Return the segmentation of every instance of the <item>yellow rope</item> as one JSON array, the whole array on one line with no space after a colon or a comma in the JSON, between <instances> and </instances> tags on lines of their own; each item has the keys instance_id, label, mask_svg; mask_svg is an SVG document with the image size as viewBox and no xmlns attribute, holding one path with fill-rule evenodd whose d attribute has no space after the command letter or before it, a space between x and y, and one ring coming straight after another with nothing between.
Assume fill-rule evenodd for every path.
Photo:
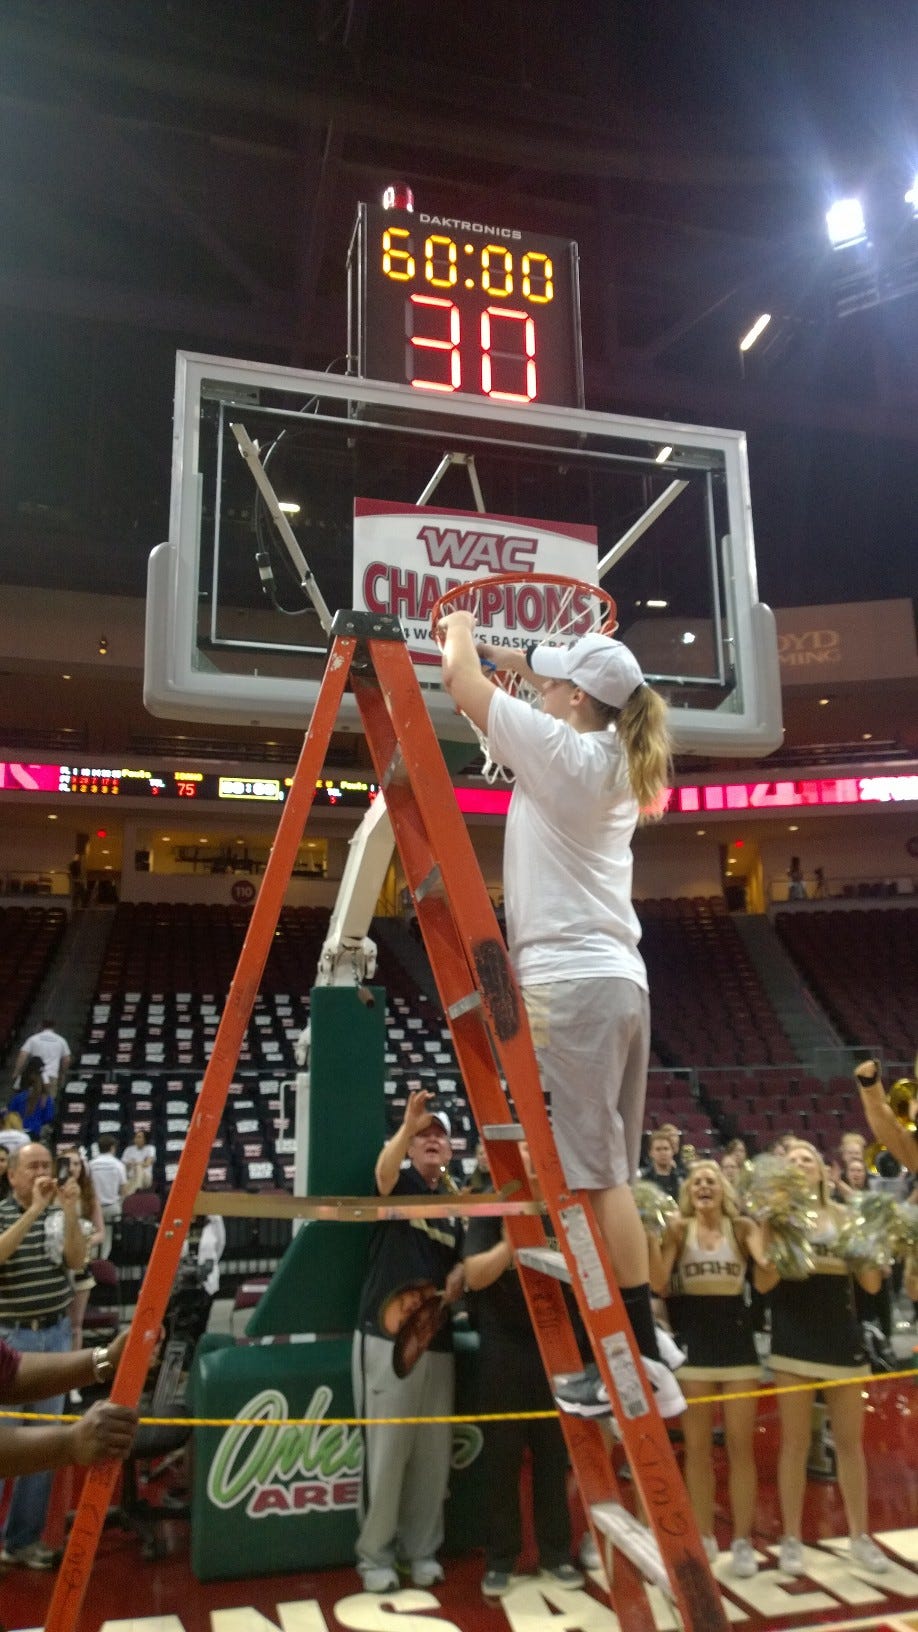
<instances>
[{"instance_id":1,"label":"yellow rope","mask_svg":"<svg viewBox=\"0 0 918 1632\"><path fill-rule=\"evenodd\" d=\"M141 1426L179 1426L189 1428L253 1427L265 1428L345 1426L349 1427L440 1424L467 1424L550 1419L559 1415L558 1411L543 1410L416 1417L376 1417L266 1418L140 1417ZM807 1391L811 1392L850 1385L873 1386L908 1378L918 1381L918 1370L909 1368L895 1372L829 1379L809 1379L798 1384L771 1386L724 1395L720 1393L690 1398L687 1407L745 1399L756 1399ZM6 1418L16 1422L31 1421L40 1424L81 1421L81 1414L59 1414L0 1410L0 1423Z\"/></svg>"}]
</instances>

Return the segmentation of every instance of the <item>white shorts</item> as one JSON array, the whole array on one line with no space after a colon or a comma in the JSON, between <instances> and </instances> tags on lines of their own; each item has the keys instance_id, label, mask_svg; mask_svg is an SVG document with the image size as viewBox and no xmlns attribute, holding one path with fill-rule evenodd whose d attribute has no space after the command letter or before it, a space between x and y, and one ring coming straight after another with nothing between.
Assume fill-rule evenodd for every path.
<instances>
[{"instance_id":1,"label":"white shorts","mask_svg":"<svg viewBox=\"0 0 918 1632\"><path fill-rule=\"evenodd\" d=\"M626 1185L637 1173L645 1102L650 1040L649 997L637 983L624 978L602 977L525 987L523 993L542 1084L548 1100L555 1140L567 1182L572 1189L604 1189Z\"/></svg>"}]
</instances>

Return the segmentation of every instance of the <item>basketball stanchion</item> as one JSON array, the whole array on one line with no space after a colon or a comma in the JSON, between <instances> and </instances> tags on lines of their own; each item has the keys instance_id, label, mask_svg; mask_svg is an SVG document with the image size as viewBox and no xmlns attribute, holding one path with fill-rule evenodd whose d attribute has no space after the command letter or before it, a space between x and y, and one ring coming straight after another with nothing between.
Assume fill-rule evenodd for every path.
<instances>
[{"instance_id":1,"label":"basketball stanchion","mask_svg":"<svg viewBox=\"0 0 918 1632\"><path fill-rule=\"evenodd\" d=\"M355 642L341 639L336 642L297 765L253 911L174 1180L165 1205L126 1344L112 1385L111 1400L134 1408L140 1399L193 1213L263 973L341 701ZM112 1462L89 1467L48 1610L45 1632L73 1632L82 1604L120 1464Z\"/></svg>"}]
</instances>

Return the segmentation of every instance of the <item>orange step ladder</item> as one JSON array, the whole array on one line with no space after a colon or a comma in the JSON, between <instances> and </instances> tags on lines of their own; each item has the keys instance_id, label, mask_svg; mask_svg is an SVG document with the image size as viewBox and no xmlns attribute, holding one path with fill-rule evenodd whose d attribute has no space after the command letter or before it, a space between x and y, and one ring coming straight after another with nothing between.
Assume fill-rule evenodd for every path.
<instances>
[{"instance_id":1,"label":"orange step ladder","mask_svg":"<svg viewBox=\"0 0 918 1632\"><path fill-rule=\"evenodd\" d=\"M586 1194L568 1190L551 1133L522 1000L397 618L341 611L334 620L328 664L246 936L177 1172L163 1215L111 1396L120 1403L137 1406L216 1133L347 681L353 690L476 1122L487 1147L495 1187L517 1180L529 1191L517 1142L523 1130L561 1254L550 1251L542 1220L534 1214L509 1217L507 1227L546 1371L550 1377L582 1368L559 1279L570 1281L604 1381L647 1524L640 1523L624 1507L600 1424L562 1413L561 1422L583 1503L606 1567L613 1607L625 1632L653 1632L656 1623L644 1584L649 1581L668 1594L687 1632L727 1632L728 1623L663 1421L659 1418ZM46 1632L73 1632L118 1470L110 1464L89 1469L48 1613ZM511 1119L507 1090L514 1101L520 1126Z\"/></svg>"}]
</instances>

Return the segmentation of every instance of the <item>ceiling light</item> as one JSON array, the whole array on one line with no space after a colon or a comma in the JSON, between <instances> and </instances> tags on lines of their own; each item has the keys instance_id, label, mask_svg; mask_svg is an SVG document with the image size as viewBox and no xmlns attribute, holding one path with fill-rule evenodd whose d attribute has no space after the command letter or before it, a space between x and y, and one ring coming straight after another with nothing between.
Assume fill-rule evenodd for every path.
<instances>
[{"instance_id":1,"label":"ceiling light","mask_svg":"<svg viewBox=\"0 0 918 1632\"><path fill-rule=\"evenodd\" d=\"M862 734L862 740L867 741L872 740L873 734L868 732Z\"/></svg>"},{"instance_id":2,"label":"ceiling light","mask_svg":"<svg viewBox=\"0 0 918 1632\"><path fill-rule=\"evenodd\" d=\"M740 352L746 352L752 347L771 321L771 313L762 313L755 321L752 326L742 338L739 343Z\"/></svg>"},{"instance_id":3,"label":"ceiling light","mask_svg":"<svg viewBox=\"0 0 918 1632\"><path fill-rule=\"evenodd\" d=\"M790 824L788 830L791 832L797 832L799 829L799 824Z\"/></svg>"},{"instance_id":4,"label":"ceiling light","mask_svg":"<svg viewBox=\"0 0 918 1632\"><path fill-rule=\"evenodd\" d=\"M673 454L674 448L670 445L665 445L658 453L655 457L655 462L659 464L664 464L670 459Z\"/></svg>"},{"instance_id":5,"label":"ceiling light","mask_svg":"<svg viewBox=\"0 0 918 1632\"><path fill-rule=\"evenodd\" d=\"M61 677L63 680L68 681L71 679L71 675L68 673L64 673Z\"/></svg>"},{"instance_id":6,"label":"ceiling light","mask_svg":"<svg viewBox=\"0 0 918 1632\"><path fill-rule=\"evenodd\" d=\"M697 638L695 633L691 631L684 631L679 639L684 646L689 646L695 643Z\"/></svg>"},{"instance_id":7,"label":"ceiling light","mask_svg":"<svg viewBox=\"0 0 918 1632\"><path fill-rule=\"evenodd\" d=\"M706 829L697 829L696 832L696 836L706 836Z\"/></svg>"},{"instance_id":8,"label":"ceiling light","mask_svg":"<svg viewBox=\"0 0 918 1632\"><path fill-rule=\"evenodd\" d=\"M294 501L279 501L279 510L283 513L290 515L296 515L300 513L301 508L300 504Z\"/></svg>"},{"instance_id":9,"label":"ceiling light","mask_svg":"<svg viewBox=\"0 0 918 1632\"><path fill-rule=\"evenodd\" d=\"M822 707L824 706L828 706L830 699L827 697L822 697L818 699L818 706Z\"/></svg>"},{"instance_id":10,"label":"ceiling light","mask_svg":"<svg viewBox=\"0 0 918 1632\"><path fill-rule=\"evenodd\" d=\"M653 609L666 609L669 604L667 599L658 598L656 599L648 599L646 603L647 607Z\"/></svg>"},{"instance_id":11,"label":"ceiling light","mask_svg":"<svg viewBox=\"0 0 918 1632\"><path fill-rule=\"evenodd\" d=\"M826 213L826 225L831 246L835 250L841 250L867 241L867 232L863 208L859 199L852 197L837 200Z\"/></svg>"},{"instance_id":12,"label":"ceiling light","mask_svg":"<svg viewBox=\"0 0 918 1632\"><path fill-rule=\"evenodd\" d=\"M57 814L53 813L48 813L48 820L57 820L58 818Z\"/></svg>"},{"instance_id":13,"label":"ceiling light","mask_svg":"<svg viewBox=\"0 0 918 1632\"><path fill-rule=\"evenodd\" d=\"M107 638L103 635L99 637L98 648L98 652L100 656L105 656L108 652L108 645Z\"/></svg>"},{"instance_id":14,"label":"ceiling light","mask_svg":"<svg viewBox=\"0 0 918 1632\"><path fill-rule=\"evenodd\" d=\"M163 835L161 838L161 842L167 843L171 842L171 836Z\"/></svg>"}]
</instances>

